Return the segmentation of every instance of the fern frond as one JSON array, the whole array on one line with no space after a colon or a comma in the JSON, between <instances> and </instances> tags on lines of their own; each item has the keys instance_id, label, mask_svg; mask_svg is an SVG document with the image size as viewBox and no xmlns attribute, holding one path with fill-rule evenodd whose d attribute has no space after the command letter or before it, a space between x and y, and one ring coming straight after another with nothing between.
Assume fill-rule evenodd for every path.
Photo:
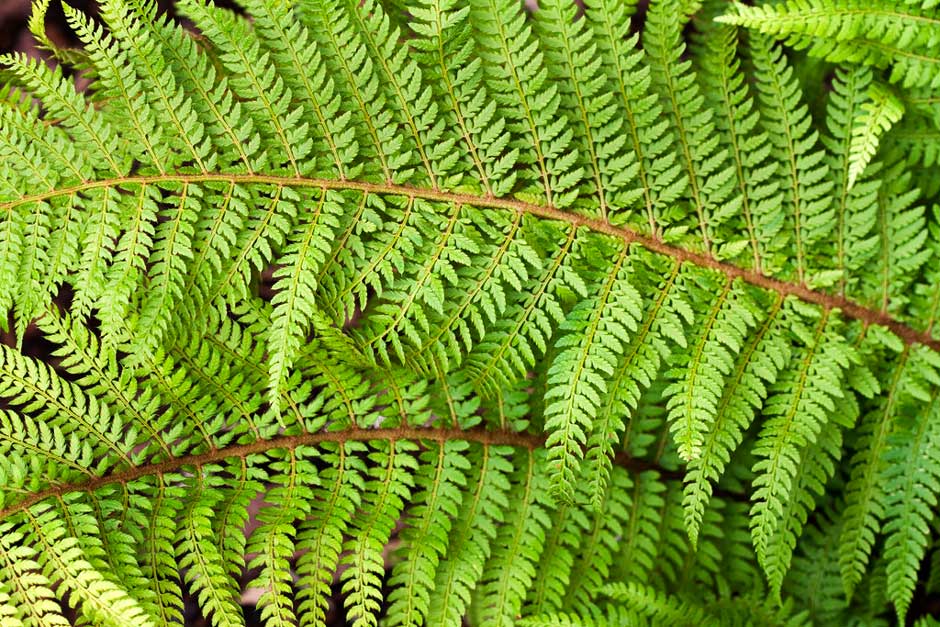
<instances>
[{"instance_id":1,"label":"fern frond","mask_svg":"<svg viewBox=\"0 0 940 627\"><path fill-rule=\"evenodd\" d=\"M679 600L657 592L644 584L630 582L625 584L612 584L606 587L605 592L611 599L624 604L629 608L635 608L640 614L657 621L662 621L680 625L706 624L710 622L704 613L699 609L688 605Z\"/></svg>"},{"instance_id":2,"label":"fern frond","mask_svg":"<svg viewBox=\"0 0 940 627\"><path fill-rule=\"evenodd\" d=\"M740 199L743 224L748 239L728 243L728 252L720 254L721 258L730 258L733 248L749 244L754 271L772 274L779 270L780 238L782 223L774 214L774 206L780 202L779 185L775 178L778 167L768 160L771 151L767 133L760 128L760 112L745 80L738 54L738 33L734 27L722 27L715 30L706 40L706 47L700 55L704 96L717 110L715 122L735 169L736 184Z\"/></svg>"},{"instance_id":3,"label":"fern frond","mask_svg":"<svg viewBox=\"0 0 940 627\"><path fill-rule=\"evenodd\" d=\"M467 450L466 443L455 442L442 445L421 455L420 459L426 469L416 479L416 485L422 489L418 496L423 506L413 509L414 523L402 536L405 543L405 557L393 570L390 584L399 586L389 598L390 606L391 624L420 624L428 614L431 590L439 561L446 551L452 516L456 515L461 499L461 490L466 480L463 471L468 470L469 464L462 452Z\"/></svg>"},{"instance_id":4,"label":"fern frond","mask_svg":"<svg viewBox=\"0 0 940 627\"><path fill-rule=\"evenodd\" d=\"M134 428L125 429L121 418L94 396L88 396L77 385L60 377L46 365L24 356L5 346L0 346L0 396L13 406L32 413L37 419L61 427L63 434L75 433L80 437L90 440L96 456L103 450L109 450L116 457L109 463L102 461L98 468L101 473L111 466L131 461L131 443L136 436Z\"/></svg>"},{"instance_id":5,"label":"fern frond","mask_svg":"<svg viewBox=\"0 0 940 627\"><path fill-rule=\"evenodd\" d=\"M894 154L884 169L884 181L877 195L877 247L873 265L876 271L867 275L862 287L866 300L886 311L903 307L908 298L909 287L918 270L929 258L931 253L927 246L928 238L924 207L917 203L918 194L916 189L907 189L909 182L907 175L901 174L902 161L897 160L901 156Z\"/></svg>"},{"instance_id":6,"label":"fern frond","mask_svg":"<svg viewBox=\"0 0 940 627\"><path fill-rule=\"evenodd\" d=\"M665 502L662 494L667 488L656 471L644 471L634 478L634 488L630 498L631 505L628 517L628 522L614 564L618 579L636 581L641 581L654 570L657 544L660 539L658 524L660 522L659 509Z\"/></svg>"},{"instance_id":7,"label":"fern frond","mask_svg":"<svg viewBox=\"0 0 940 627\"><path fill-rule=\"evenodd\" d=\"M154 486L153 499L148 502L145 520L146 529L139 545L140 557L140 566L153 593L153 608L149 613L161 622L182 621L183 605L174 548L174 544L177 528L177 517L181 509L180 501L184 491L171 475L162 475L154 478Z\"/></svg>"},{"instance_id":8,"label":"fern frond","mask_svg":"<svg viewBox=\"0 0 940 627\"><path fill-rule=\"evenodd\" d=\"M404 132L398 136L410 138L408 144L417 159L414 163L416 169L424 170L419 180L426 179L432 189L448 188L449 182L442 183L440 179L446 179L456 157L453 149L457 139L452 136L446 136L443 122L437 119L437 106L433 101L430 87L422 85L421 71L417 63L409 57L407 49L398 46L399 33L386 16L380 3L368 0L365 4L349 3L354 20L370 50L377 67L381 69L382 82L387 92L388 101L399 116Z\"/></svg>"},{"instance_id":9,"label":"fern frond","mask_svg":"<svg viewBox=\"0 0 940 627\"><path fill-rule=\"evenodd\" d=\"M483 446L468 481L472 491L464 496L456 519L457 525L453 527L446 554L448 558L437 570L429 603L428 624L459 626L470 602L472 589L483 577L485 565L494 549L493 541L496 539L503 512L508 502L506 493L510 486L508 475L512 468L508 458L510 451L502 447Z\"/></svg>"},{"instance_id":10,"label":"fern frond","mask_svg":"<svg viewBox=\"0 0 940 627\"><path fill-rule=\"evenodd\" d=\"M628 3L614 2L607 0L589 0L585 5L585 18L595 33L597 50L608 78L608 84L620 106L618 108L633 151L637 169L636 175L642 195L642 206L646 219L635 222L646 227L651 234L660 235L665 205L675 200L684 189L686 184L681 175L681 170L672 146L672 138L667 124L657 119L662 110L655 93L651 93L650 67L643 62L645 54L637 48L639 34L630 35L630 16L635 8ZM618 212L608 218L618 224L630 221L631 213Z\"/></svg>"},{"instance_id":11,"label":"fern frond","mask_svg":"<svg viewBox=\"0 0 940 627\"><path fill-rule=\"evenodd\" d=\"M212 520L213 508L218 502L217 481L208 478L198 480L196 493L191 496L185 511L181 512L175 542L181 565L187 568L185 579L200 603L212 617L213 623L222 627L236 627L245 624L237 607L235 579L226 571L221 551L213 542Z\"/></svg>"},{"instance_id":12,"label":"fern frond","mask_svg":"<svg viewBox=\"0 0 940 627\"><path fill-rule=\"evenodd\" d=\"M384 449L375 449L369 454L375 465L369 472L369 477L366 481L361 513L354 520L353 527L358 532L353 538L344 542L343 549L346 554L342 562L349 565L341 577L346 598L346 608L355 625L376 625L376 613L382 598L381 583L384 570L383 547L387 543L398 515L410 493L414 478L406 470L417 466L411 453L415 448L407 443L393 443Z\"/></svg>"},{"instance_id":13,"label":"fern frond","mask_svg":"<svg viewBox=\"0 0 940 627\"><path fill-rule=\"evenodd\" d=\"M930 167L937 160L940 33L933 0L792 0L755 8L714 0L586 1L450 0L238 0L233 10L211 0L177 0L170 16L154 0L103 0L95 13L63 9L78 48L62 48L45 28L50 0L35 0L29 27L48 56L0 55L0 625L160 625L186 622L191 598L211 625L245 626L243 584L256 591L255 611L265 625L324 625L337 610L353 625L883 624L887 606L911 623L936 582L940 361L940 211Z\"/></svg>"},{"instance_id":14,"label":"fern frond","mask_svg":"<svg viewBox=\"0 0 940 627\"><path fill-rule=\"evenodd\" d=\"M77 539L69 535L64 523L60 520L54 508L44 507L28 514L29 527L27 533L34 538L37 546L43 549L39 555L43 574L47 577L53 573L60 577L63 585L81 602L82 611L89 619L102 624L116 627L130 623L145 626L156 625L146 615L138 603L122 588L106 578L84 559Z\"/></svg>"},{"instance_id":15,"label":"fern frond","mask_svg":"<svg viewBox=\"0 0 940 627\"><path fill-rule=\"evenodd\" d=\"M584 487L579 485L571 503L561 503L550 513L551 519L538 561L538 566L526 602L526 614L541 614L551 611L557 611L562 607L565 592L572 583L572 574L575 556L579 549L589 522L579 506L585 499Z\"/></svg>"},{"instance_id":16,"label":"fern frond","mask_svg":"<svg viewBox=\"0 0 940 627\"><path fill-rule=\"evenodd\" d=\"M853 186L858 177L866 168L877 150L880 136L885 133L900 120L904 112L903 105L898 98L886 88L877 83L872 83L869 89L870 101L861 106L862 111L853 129L850 146L848 179L849 189Z\"/></svg>"},{"instance_id":17,"label":"fern frond","mask_svg":"<svg viewBox=\"0 0 940 627\"><path fill-rule=\"evenodd\" d=\"M254 17L260 43L270 51L271 58L295 99L301 102L306 114L315 116L317 124L311 126L311 136L315 138L312 155L318 155L316 172L336 176L342 179L356 176L360 169L350 165L355 162L359 150L349 114L340 112L340 98L320 51L312 43L315 37L300 20L290 4L267 0L245 0L241 3Z\"/></svg>"},{"instance_id":18,"label":"fern frond","mask_svg":"<svg viewBox=\"0 0 940 627\"><path fill-rule=\"evenodd\" d=\"M267 61L270 54L262 49L245 20L202 0L185 0L179 4L179 10L197 24L202 32L222 49L232 51L223 55L220 61L238 77L230 83L233 90L245 100L247 112L264 139L270 138L278 148L268 153L273 168L284 170L298 176L309 172L310 165L302 166L312 147L308 122L300 122L301 109L290 110L291 92Z\"/></svg>"},{"instance_id":19,"label":"fern frond","mask_svg":"<svg viewBox=\"0 0 940 627\"><path fill-rule=\"evenodd\" d=\"M143 111L152 110L158 118L165 122L164 138L170 151L166 165L174 169L190 162L197 171L207 172L212 165L210 158L211 148L202 122L198 117L188 97L177 83L175 77L163 58L146 25L154 16L153 5L143 0L137 6L116 0L102 3L101 14L119 45L127 54L128 65L133 68L147 89L143 94L144 107L140 101L134 104Z\"/></svg>"},{"instance_id":20,"label":"fern frond","mask_svg":"<svg viewBox=\"0 0 940 627\"><path fill-rule=\"evenodd\" d=\"M484 390L504 386L521 377L547 349L555 328L566 316L562 304L571 292L584 296L587 289L584 280L572 266L573 256L572 251L577 240L577 229L573 227L567 229L545 228L544 238L556 242L552 256L544 262L541 274L530 278L521 291L522 299L512 304L494 329L483 338L467 358L466 368L472 373L474 384ZM540 225L532 225L537 230Z\"/></svg>"},{"instance_id":21,"label":"fern frond","mask_svg":"<svg viewBox=\"0 0 940 627\"><path fill-rule=\"evenodd\" d=\"M563 500L570 500L582 457L581 447L585 445L601 399L607 392L605 377L613 374L620 356L641 315L640 296L630 282L631 271L627 247L611 251L616 260L604 278L596 286L596 297L582 301L569 315L559 329L565 333L556 342L555 348L559 350L547 372L548 391L545 396L545 428L550 431L546 441L549 463L556 478L553 488L554 494Z\"/></svg>"},{"instance_id":22,"label":"fern frond","mask_svg":"<svg viewBox=\"0 0 940 627\"><path fill-rule=\"evenodd\" d=\"M905 348L891 365L891 379L886 391L887 396L881 400L874 410L862 418L859 438L856 443L856 453L851 460L852 470L846 489L846 501L839 547L843 581L847 592L851 593L862 577L877 532L884 515L884 505L887 494L882 479L885 466L884 456L889 437L894 430L898 415L912 394L916 394L920 386L917 379L917 356Z\"/></svg>"},{"instance_id":23,"label":"fern frond","mask_svg":"<svg viewBox=\"0 0 940 627\"><path fill-rule=\"evenodd\" d=\"M9 600L14 604L14 618L20 620L21 624L49 625L59 627L64 627L70 624L61 613L61 608L52 591L52 582L41 572L35 549L19 544L24 535L11 524L4 524L0 544L0 570L4 577L4 588Z\"/></svg>"},{"instance_id":24,"label":"fern frond","mask_svg":"<svg viewBox=\"0 0 940 627\"><path fill-rule=\"evenodd\" d=\"M305 225L298 225L288 237L283 256L277 260L280 268L275 274L274 288L277 292L272 301L274 307L269 338L267 343L270 354L269 381L270 399L276 408L286 379L304 337L308 334L313 315L312 305L317 288L315 276L331 250L330 240L337 225L336 215L341 212L341 198L333 193L323 190L314 210Z\"/></svg>"},{"instance_id":25,"label":"fern frond","mask_svg":"<svg viewBox=\"0 0 940 627\"><path fill-rule=\"evenodd\" d=\"M424 0L423 6L409 8L416 21L411 27L418 33L429 38L414 45L423 53L420 58L425 72L434 77L432 88L439 85L439 91L447 104L442 113L450 118L444 128L455 126L460 130L458 141L466 146L467 154L455 149L453 170L476 171L474 176L485 193L500 195L509 192L515 182L516 175L511 169L518 159L518 148L509 149L510 139L505 120L497 111L496 101L490 100L485 85L482 59L474 56L474 42L469 18L470 6L461 6L454 0Z\"/></svg>"},{"instance_id":26,"label":"fern frond","mask_svg":"<svg viewBox=\"0 0 940 627\"><path fill-rule=\"evenodd\" d=\"M581 166L585 173L579 196L595 196L600 219L607 219L609 214L621 212L632 203L638 194L627 190L638 168L635 164L635 153L626 150L626 136L621 133L623 123L612 94L605 93L606 77L601 71L602 57L597 55L586 20L575 20L577 8L563 0L550 0L541 4L537 13L536 27L545 48L546 64L550 73L556 71L562 87L561 106L577 130L578 154L582 159Z\"/></svg>"},{"instance_id":27,"label":"fern frond","mask_svg":"<svg viewBox=\"0 0 940 627\"><path fill-rule=\"evenodd\" d=\"M548 205L558 207L570 206L577 194L576 186L582 174L578 161L578 152L571 144L573 133L566 126L564 117L557 115L561 99L557 85L549 82L538 40L534 38L517 3L510 0L470 0L470 19L478 53L484 61L485 83L498 104L501 115L506 119L513 149L519 152L520 178L527 180L526 193L533 198L544 198Z\"/></svg>"},{"instance_id":28,"label":"fern frond","mask_svg":"<svg viewBox=\"0 0 940 627\"><path fill-rule=\"evenodd\" d=\"M686 526L693 544L697 541L698 532L708 502L712 495L714 484L718 481L730 460L732 452L740 445L746 431L769 395L768 386L772 386L790 360L790 348L783 325L782 300L778 299L770 307L766 316L741 350L722 392L713 421L704 438L701 456L688 464L684 501Z\"/></svg>"},{"instance_id":29,"label":"fern frond","mask_svg":"<svg viewBox=\"0 0 940 627\"><path fill-rule=\"evenodd\" d=\"M687 10L693 7L669 0L651 3L644 34L644 48L650 58L654 88L658 91L664 109L672 118L677 150L688 184L689 199L695 222L683 226L700 231L699 245L707 253L713 253L713 247L723 242L722 225L736 208L731 170L714 129L712 111L704 107L704 100L691 68L691 61L681 59L685 46L681 36L682 25L687 21Z\"/></svg>"},{"instance_id":30,"label":"fern frond","mask_svg":"<svg viewBox=\"0 0 940 627\"><path fill-rule=\"evenodd\" d=\"M248 539L246 551L257 556L247 564L248 568L260 567L260 572L255 580L256 586L264 590L259 600L262 619L269 625L291 625L296 623L290 591L292 586L289 563L294 553L294 535L297 522L309 513L312 494L310 485L314 483L316 475L315 469L303 448L291 450L286 460L272 464L271 482L276 486L270 489L268 498L277 505L262 508L257 515L258 526Z\"/></svg>"},{"instance_id":31,"label":"fern frond","mask_svg":"<svg viewBox=\"0 0 940 627\"><path fill-rule=\"evenodd\" d=\"M303 551L297 559L296 569L299 579L300 589L298 593L300 616L302 625L319 624L325 622L328 608L326 599L342 550L343 535L360 501L360 493L363 487L361 472L363 468L354 454L362 449L351 443L324 452L326 459L336 460L336 467L320 473L321 487L314 488L316 497L315 506L317 515L307 519L300 524L296 538L297 548Z\"/></svg>"},{"instance_id":32,"label":"fern frond","mask_svg":"<svg viewBox=\"0 0 940 627\"><path fill-rule=\"evenodd\" d=\"M93 155L96 163L106 164L105 173L121 176L128 172L130 157L127 153L128 148L120 142L110 122L81 97L63 75L60 68L50 69L40 61L31 60L24 55L13 54L0 57L0 65L17 77L42 103L50 115L61 119L77 148L87 155Z\"/></svg>"},{"instance_id":33,"label":"fern frond","mask_svg":"<svg viewBox=\"0 0 940 627\"><path fill-rule=\"evenodd\" d=\"M799 283L827 284L830 278L825 272L819 273L820 261L808 253L828 236L832 221L826 195L831 192L831 184L827 177L829 168L824 162L824 152L816 148L818 132L812 129L807 105L801 103L801 93L780 47L774 45L769 38L755 34L750 39L751 56L755 66L762 116L773 150L772 154L782 170L784 203L776 218L783 221L787 232L786 240L792 265L784 271L794 276Z\"/></svg>"},{"instance_id":34,"label":"fern frond","mask_svg":"<svg viewBox=\"0 0 940 627\"><path fill-rule=\"evenodd\" d=\"M698 284L691 291L697 288L709 293L718 293L696 330L698 337L692 342L690 355L677 356L668 374L676 381L664 390L671 426L680 457L687 462L700 458L705 433L714 421L718 410L718 403L725 385L725 377L731 373L734 355L742 350L745 337L756 323L754 312L756 307L741 286L734 286L728 278L720 288L715 276L701 274L690 281ZM693 302L701 295L692 295Z\"/></svg>"},{"instance_id":35,"label":"fern frond","mask_svg":"<svg viewBox=\"0 0 940 627\"><path fill-rule=\"evenodd\" d=\"M629 498L632 486L632 481L627 471L621 468L615 468L612 472L606 491L600 503L594 502L594 513L584 534L584 540L575 556L569 586L564 599L564 606L582 612L588 612L597 603L597 592L610 577L615 553L624 530L629 521L630 502Z\"/></svg>"},{"instance_id":36,"label":"fern frond","mask_svg":"<svg viewBox=\"0 0 940 627\"><path fill-rule=\"evenodd\" d=\"M480 606L481 620L494 625L510 625L521 610L526 590L533 579L549 522L548 509L550 505L546 472L547 460L541 452L525 451L518 453L521 463L517 465L518 480L512 481L513 488L507 495L508 502L516 504L493 540L491 554L483 570L483 578L476 603Z\"/></svg>"},{"instance_id":37,"label":"fern frond","mask_svg":"<svg viewBox=\"0 0 940 627\"><path fill-rule=\"evenodd\" d=\"M832 420L838 424L822 431L815 442L803 447L799 452L799 460L793 472L789 497L784 503L773 537L769 540L763 567L767 575L771 593L779 599L785 575L790 570L793 551L807 521L809 514L816 506L816 501L824 492L827 481L835 474L836 464L839 460L842 444L842 433L836 426L849 428L855 420L855 415L844 416L837 414Z\"/></svg>"},{"instance_id":38,"label":"fern frond","mask_svg":"<svg viewBox=\"0 0 940 627\"><path fill-rule=\"evenodd\" d=\"M162 129L156 124L157 114L148 106L140 106L136 103L143 98L141 86L135 79L134 68L129 62L128 53L110 34L106 34L103 28L95 25L81 12L63 3L63 9L71 27L82 41L93 65L93 70L97 78L96 83L101 98L110 100L120 107L126 126L122 131L134 135L138 148L134 158L143 159L160 173L164 173L175 164L170 162L172 152L168 144L161 141Z\"/></svg>"},{"instance_id":39,"label":"fern frond","mask_svg":"<svg viewBox=\"0 0 940 627\"><path fill-rule=\"evenodd\" d=\"M861 114L863 104L868 102L872 73L870 69L862 66L857 68L837 68L826 110L826 124L829 134L823 135L822 140L830 155L829 161L836 192L835 209L837 224L835 231L836 243L836 268L842 273L838 283L840 293L855 293L859 280L858 273L875 253L875 240L872 233L875 221L877 192L880 182L876 163L869 163L852 181L850 174L852 155L851 145L857 119Z\"/></svg>"},{"instance_id":40,"label":"fern frond","mask_svg":"<svg viewBox=\"0 0 940 627\"><path fill-rule=\"evenodd\" d=\"M913 596L917 570L926 552L929 533L928 521L934 517L929 513L934 506L939 488L936 460L940 452L936 423L938 405L936 395L923 397L923 391L919 390L914 394L921 405L920 411L904 418L899 427L889 438L896 440L896 445L885 453L887 489L885 503L886 532L885 555L888 560L887 573L888 593L896 608L899 621L904 621ZM925 353L928 361L919 363L919 376L932 382L937 379L938 360Z\"/></svg>"},{"instance_id":41,"label":"fern frond","mask_svg":"<svg viewBox=\"0 0 940 627\"><path fill-rule=\"evenodd\" d=\"M836 410L836 401L844 395L842 381L843 373L857 357L836 328L832 328L828 314L822 314L811 330L803 321L808 312L796 309L786 312L792 331L803 347L792 356L796 367L777 379L763 410L769 418L763 423L754 451L759 460L754 465L755 474L751 526L757 557L777 590L783 575L774 573L769 557L769 545L774 534L781 532L780 526L785 514L785 508L794 494L799 465L804 456L800 450L819 441L820 432L833 430L828 424Z\"/></svg>"},{"instance_id":42,"label":"fern frond","mask_svg":"<svg viewBox=\"0 0 940 627\"><path fill-rule=\"evenodd\" d=\"M783 39L799 48L807 48L810 54L838 63L851 62L891 68L891 80L907 86L936 85L940 77L938 61L937 23L930 11L904 3L896 3L886 0L870 3L853 0L840 0L825 3L818 0L789 0L776 5L753 6L735 5L736 13L719 17L719 21L741 25Z\"/></svg>"}]
</instances>

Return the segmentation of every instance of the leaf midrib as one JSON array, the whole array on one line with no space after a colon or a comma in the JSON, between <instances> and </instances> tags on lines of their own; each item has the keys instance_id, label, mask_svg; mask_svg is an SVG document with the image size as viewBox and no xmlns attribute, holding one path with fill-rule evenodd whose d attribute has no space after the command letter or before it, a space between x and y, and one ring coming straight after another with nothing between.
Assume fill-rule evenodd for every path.
<instances>
[{"instance_id":1,"label":"leaf midrib","mask_svg":"<svg viewBox=\"0 0 940 627\"><path fill-rule=\"evenodd\" d=\"M544 435L503 430L415 427L382 428L374 429L357 427L336 431L284 435L268 439L261 439L245 444L235 444L195 454L185 455L153 463L127 468L85 481L79 481L53 486L37 491L19 502L0 509L1 521L48 498L79 491L91 492L104 486L118 483L125 484L149 476L161 476L189 466L199 467L229 459L242 458L275 450L292 450L302 446L312 446L327 442L343 443L353 441L431 441L441 443L456 440L478 443L484 445L507 446L532 450L544 447ZM681 473L666 470L653 463L641 459L617 455L615 463L638 471L655 470L670 478L681 478Z\"/></svg>"},{"instance_id":2,"label":"leaf midrib","mask_svg":"<svg viewBox=\"0 0 940 627\"><path fill-rule=\"evenodd\" d=\"M512 199L433 190L400 184L384 184L361 181L237 173L175 173L166 175L142 175L103 179L23 197L0 204L0 212L8 211L17 206L90 190L129 185L152 185L171 182L188 184L222 182L232 184L266 184L282 187L286 186L320 188L326 190L349 190L469 205L482 208L495 208L525 213L582 227L641 246L653 252L687 263L721 272L731 279L738 278L755 286L820 306L827 310L837 309L846 317L861 321L867 325L875 324L884 326L908 344L922 344L940 353L940 341L927 332L918 330L883 311L872 309L842 296L829 294L797 283L789 282L718 260L710 255L669 244L659 238L601 220L563 211L550 206Z\"/></svg>"}]
</instances>

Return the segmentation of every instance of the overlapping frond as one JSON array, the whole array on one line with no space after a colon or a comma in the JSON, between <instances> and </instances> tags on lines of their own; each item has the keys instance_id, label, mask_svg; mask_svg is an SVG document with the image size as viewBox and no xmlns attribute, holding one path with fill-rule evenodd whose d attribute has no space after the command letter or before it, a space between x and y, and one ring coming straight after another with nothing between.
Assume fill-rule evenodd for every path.
<instances>
[{"instance_id":1,"label":"overlapping frond","mask_svg":"<svg viewBox=\"0 0 940 627\"><path fill-rule=\"evenodd\" d=\"M810 54L838 63L860 63L890 68L890 80L908 87L927 86L935 87L940 79L937 36L940 26L930 8L917 6L911 3L882 0L867 3L860 0L790 0L778 4L758 6L735 5L733 12L718 19L752 28L787 41L791 45L807 49Z\"/></svg>"},{"instance_id":2,"label":"overlapping frond","mask_svg":"<svg viewBox=\"0 0 940 627\"><path fill-rule=\"evenodd\" d=\"M639 12L632 2L545 0L532 10L513 0L417 1L238 0L238 12L205 0L178 0L171 19L151 0L104 0L95 15L63 9L80 48L60 50L42 30L49 1L37 0L31 26L56 63L15 55L0 56L0 373L0 625L62 627L73 614L102 627L179 624L191 595L211 625L242 626L241 586L257 590L257 614L265 625L325 626L336 594L353 625L802 624L806 621L871 624L892 604L900 621L920 609L921 577L938 544L940 313L940 191L919 168L939 156L936 105L923 87L936 84L940 35L931 3L794 0L762 7L656 0ZM844 65L805 67L787 45Z\"/></svg>"}]
</instances>

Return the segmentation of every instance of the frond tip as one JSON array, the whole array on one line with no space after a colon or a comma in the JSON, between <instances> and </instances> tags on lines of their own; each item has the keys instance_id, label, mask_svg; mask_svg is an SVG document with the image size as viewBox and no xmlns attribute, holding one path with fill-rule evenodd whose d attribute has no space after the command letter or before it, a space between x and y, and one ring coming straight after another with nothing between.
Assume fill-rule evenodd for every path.
<instances>
[{"instance_id":1,"label":"frond tip","mask_svg":"<svg viewBox=\"0 0 940 627\"><path fill-rule=\"evenodd\" d=\"M49 0L35 0L30 29L50 56L0 55L0 627L183 625L192 599L212 626L245 627L243 585L257 591L254 614L267 627L324 627L335 614L358 627L513 625L879 624L891 607L900 621L916 621L938 579L940 461L940 185L927 168L940 156L940 108L929 90L940 83L940 29L935 0L786 0L756 7L712 1L519 0L238 0L234 11L213 0L177 0L169 14L154 0L101 0L93 12L62 8L77 48L57 48Z\"/></svg>"},{"instance_id":2,"label":"frond tip","mask_svg":"<svg viewBox=\"0 0 940 627\"><path fill-rule=\"evenodd\" d=\"M900 121L904 113L903 104L889 89L877 83L872 83L869 89L869 101L863 104L851 137L848 177L848 186L850 190L857 179L869 164L876 153L881 136L889 130L892 126Z\"/></svg>"}]
</instances>

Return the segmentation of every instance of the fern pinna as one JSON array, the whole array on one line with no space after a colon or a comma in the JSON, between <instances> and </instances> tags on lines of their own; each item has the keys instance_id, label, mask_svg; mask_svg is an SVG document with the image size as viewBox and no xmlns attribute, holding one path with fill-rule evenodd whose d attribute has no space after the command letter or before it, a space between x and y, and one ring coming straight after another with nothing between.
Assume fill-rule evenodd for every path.
<instances>
[{"instance_id":1,"label":"fern pinna","mask_svg":"<svg viewBox=\"0 0 940 627\"><path fill-rule=\"evenodd\" d=\"M940 324L940 187L932 170L940 153L940 118L933 93L940 81L940 24L932 0L791 0L760 7L709 1L652 0L641 12L628 0L540 0L537 11L514 0L238 0L239 11L204 0L178 0L172 19L151 0L102 0L94 17L62 5L80 47L55 47L43 28L50 0L36 0L31 27L49 58L3 55L0 113L0 305L6 328L0 366L0 626L84 625L123 626L182 625L184 590L214 626L243 626L242 587L257 589L259 614L265 625L325 625L335 589L351 625L879 624L925 617L940 580Z\"/></svg>"}]
</instances>

